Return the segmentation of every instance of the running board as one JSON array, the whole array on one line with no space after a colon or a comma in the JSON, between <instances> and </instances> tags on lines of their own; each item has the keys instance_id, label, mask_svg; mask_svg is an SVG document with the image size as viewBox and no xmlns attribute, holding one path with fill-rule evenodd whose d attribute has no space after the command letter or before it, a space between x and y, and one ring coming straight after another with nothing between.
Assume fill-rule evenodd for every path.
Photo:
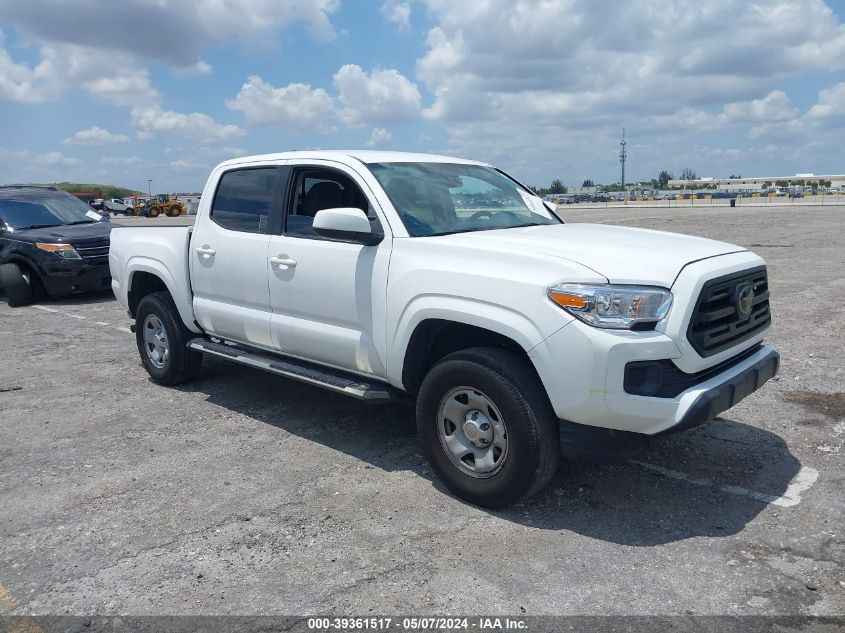
<instances>
[{"instance_id":1,"label":"running board","mask_svg":"<svg viewBox=\"0 0 845 633\"><path fill-rule=\"evenodd\" d=\"M191 349L280 375L292 379L324 388L372 403L380 403L401 400L401 392L386 384L366 382L363 378L344 372L332 370L309 362L287 357L277 357L228 344L216 343L204 338L196 338L189 341L188 346Z\"/></svg>"}]
</instances>

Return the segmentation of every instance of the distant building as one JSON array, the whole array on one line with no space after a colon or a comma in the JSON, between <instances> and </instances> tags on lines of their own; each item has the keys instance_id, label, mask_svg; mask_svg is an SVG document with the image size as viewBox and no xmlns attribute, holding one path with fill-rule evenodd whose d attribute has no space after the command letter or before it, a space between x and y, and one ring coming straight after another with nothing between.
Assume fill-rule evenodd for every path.
<instances>
[{"instance_id":1,"label":"distant building","mask_svg":"<svg viewBox=\"0 0 845 633\"><path fill-rule=\"evenodd\" d=\"M700 178L693 180L674 179L669 181L669 187L682 187L695 190L715 185L718 190L735 192L750 191L761 191L763 183L770 183L773 187L777 181L805 181L816 182L820 180L831 181L831 186L839 188L845 187L845 174L835 175L811 174L804 173L791 176L761 177L722 178Z\"/></svg>"}]
</instances>

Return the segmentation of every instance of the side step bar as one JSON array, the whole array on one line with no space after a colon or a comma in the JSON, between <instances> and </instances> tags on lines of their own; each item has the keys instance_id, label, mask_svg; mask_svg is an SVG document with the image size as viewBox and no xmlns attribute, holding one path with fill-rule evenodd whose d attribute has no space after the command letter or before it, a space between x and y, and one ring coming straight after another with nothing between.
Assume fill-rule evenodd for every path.
<instances>
[{"instance_id":1,"label":"side step bar","mask_svg":"<svg viewBox=\"0 0 845 633\"><path fill-rule=\"evenodd\" d=\"M292 379L324 388L372 403L381 403L402 400L402 392L387 384L368 382L362 377L320 366L316 364L287 357L278 357L263 353L238 347L234 345L213 342L205 338L194 338L186 345L191 349L280 375Z\"/></svg>"}]
</instances>

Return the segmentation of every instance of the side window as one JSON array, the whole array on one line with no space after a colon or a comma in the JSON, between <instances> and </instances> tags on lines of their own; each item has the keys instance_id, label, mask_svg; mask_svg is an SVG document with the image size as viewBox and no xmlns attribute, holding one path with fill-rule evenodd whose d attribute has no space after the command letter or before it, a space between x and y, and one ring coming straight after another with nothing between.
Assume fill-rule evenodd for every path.
<instances>
[{"instance_id":1,"label":"side window","mask_svg":"<svg viewBox=\"0 0 845 633\"><path fill-rule=\"evenodd\" d=\"M268 167L228 171L222 175L212 205L210 216L218 225L231 230L255 233L266 233L274 186L276 181L277 167Z\"/></svg>"},{"instance_id":2,"label":"side window","mask_svg":"<svg viewBox=\"0 0 845 633\"><path fill-rule=\"evenodd\" d=\"M333 170L313 169L309 168L297 171L294 177L293 191L288 210L285 233L289 235L321 239L312 229L314 217L319 210L344 207L352 207L364 210L371 218L375 217L366 197L352 179L341 173Z\"/></svg>"}]
</instances>

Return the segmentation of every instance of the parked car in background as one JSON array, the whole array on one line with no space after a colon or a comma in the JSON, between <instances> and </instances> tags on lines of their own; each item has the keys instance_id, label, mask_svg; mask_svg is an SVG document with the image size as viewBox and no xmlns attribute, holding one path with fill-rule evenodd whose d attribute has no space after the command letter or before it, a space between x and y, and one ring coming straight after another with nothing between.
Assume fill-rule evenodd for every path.
<instances>
[{"instance_id":1,"label":"parked car in background","mask_svg":"<svg viewBox=\"0 0 845 633\"><path fill-rule=\"evenodd\" d=\"M111 223L81 200L63 191L51 187L1 186L0 191L0 283L10 306L26 305L41 296L56 297L76 292L107 289L111 283L108 265L109 238Z\"/></svg>"},{"instance_id":2,"label":"parked car in background","mask_svg":"<svg viewBox=\"0 0 845 633\"><path fill-rule=\"evenodd\" d=\"M132 215L134 211L134 204L118 198L106 200L104 204L106 210L115 214Z\"/></svg>"},{"instance_id":3,"label":"parked car in background","mask_svg":"<svg viewBox=\"0 0 845 633\"><path fill-rule=\"evenodd\" d=\"M198 376L204 354L246 365L373 403L395 401L414 402L421 447L436 473L455 494L481 506L504 507L540 490L556 471L563 442L569 449L595 451L691 428L715 417L763 385L778 369L778 353L762 343L770 325L768 279L764 260L741 246L690 236L618 226L564 223L552 208L515 179L485 163L429 155L368 151L307 151L242 158L221 163L209 176L193 227L114 229L109 256L115 296L131 315L140 359L154 382L173 386Z\"/></svg>"}]
</instances>

